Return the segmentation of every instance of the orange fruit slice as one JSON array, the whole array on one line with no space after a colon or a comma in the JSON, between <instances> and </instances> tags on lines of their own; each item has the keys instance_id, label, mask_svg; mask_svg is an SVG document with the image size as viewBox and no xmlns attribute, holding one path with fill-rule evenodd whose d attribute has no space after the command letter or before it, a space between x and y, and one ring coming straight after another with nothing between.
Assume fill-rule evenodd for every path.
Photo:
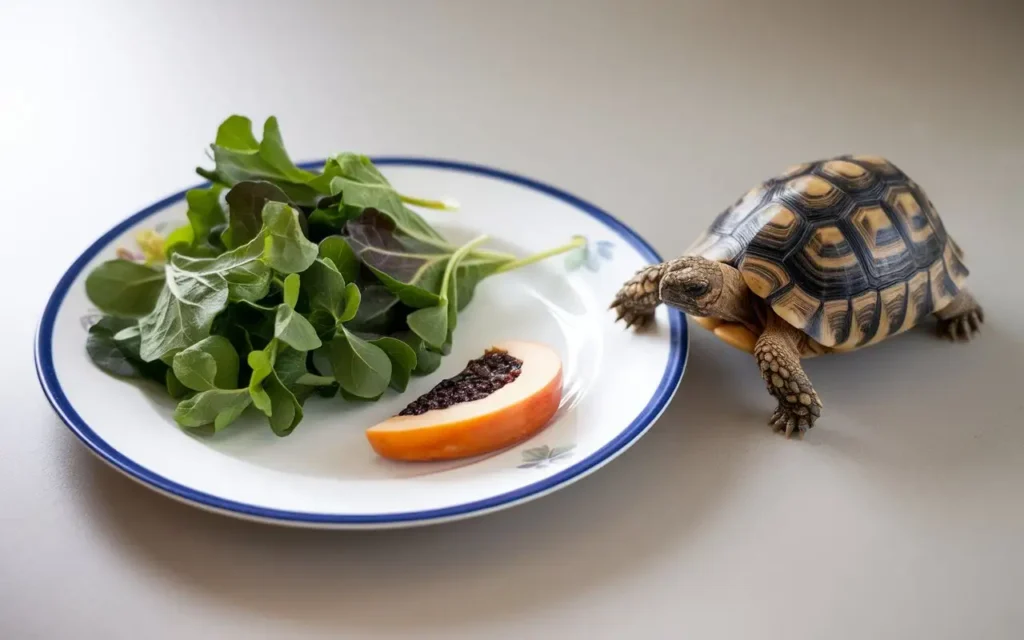
<instances>
[{"instance_id":1,"label":"orange fruit slice","mask_svg":"<svg viewBox=\"0 0 1024 640\"><path fill-rule=\"evenodd\" d=\"M412 403L400 414L367 429L366 436L375 452L387 459L409 461L443 460L474 456L498 450L522 441L542 429L551 419L561 403L563 379L561 360L555 351L544 345L529 342L513 341L495 345L481 358L473 361L458 375L444 381ZM480 394L479 388L492 382L500 387L483 397L453 403L453 395ZM516 371L515 361L521 363Z\"/></svg>"}]
</instances>

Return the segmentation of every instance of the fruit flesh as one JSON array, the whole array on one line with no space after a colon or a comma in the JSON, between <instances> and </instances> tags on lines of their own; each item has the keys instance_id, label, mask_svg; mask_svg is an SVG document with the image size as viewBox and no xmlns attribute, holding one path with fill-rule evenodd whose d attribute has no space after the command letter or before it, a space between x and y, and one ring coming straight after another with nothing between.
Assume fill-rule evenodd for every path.
<instances>
[{"instance_id":1,"label":"fruit flesh","mask_svg":"<svg viewBox=\"0 0 1024 640\"><path fill-rule=\"evenodd\" d=\"M555 414L561 402L563 377L561 362L557 354L547 346L525 342L510 342L493 346L522 361L522 369L517 378L481 399L458 403L443 409L430 410L418 415L401 415L393 417L367 430L366 435L373 449L381 456L390 459L412 461L441 460L474 456L494 451L522 441L544 427Z\"/></svg>"}]
</instances>

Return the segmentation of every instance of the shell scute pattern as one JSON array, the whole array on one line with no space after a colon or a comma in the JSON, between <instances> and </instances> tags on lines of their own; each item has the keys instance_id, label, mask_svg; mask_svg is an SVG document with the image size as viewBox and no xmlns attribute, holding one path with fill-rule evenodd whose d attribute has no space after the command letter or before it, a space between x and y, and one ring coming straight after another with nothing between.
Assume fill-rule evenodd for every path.
<instances>
[{"instance_id":1,"label":"shell scute pattern","mask_svg":"<svg viewBox=\"0 0 1024 640\"><path fill-rule=\"evenodd\" d=\"M921 188L892 163L881 157L847 155L797 165L753 188L715 218L710 226L687 253L725 262L739 269L752 292L768 301L776 313L822 345L837 350L848 350L873 343L909 328L953 299L968 274L960 248L949 236L932 202Z\"/></svg>"}]
</instances>

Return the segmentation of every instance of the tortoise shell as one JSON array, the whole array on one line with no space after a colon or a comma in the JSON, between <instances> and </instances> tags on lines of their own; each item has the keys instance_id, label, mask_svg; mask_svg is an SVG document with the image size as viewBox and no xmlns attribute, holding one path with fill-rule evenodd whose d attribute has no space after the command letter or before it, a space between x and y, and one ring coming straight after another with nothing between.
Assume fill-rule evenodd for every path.
<instances>
[{"instance_id":1,"label":"tortoise shell","mask_svg":"<svg viewBox=\"0 0 1024 640\"><path fill-rule=\"evenodd\" d=\"M868 345L913 327L924 317L944 307L956 296L968 274L960 249L946 231L933 204L921 188L892 163L878 156L846 156L797 165L757 186L716 217L710 227L685 253L727 263L739 270L752 293L765 300L779 316L812 338L811 351L847 351ZM723 327L717 321L703 323L730 344L749 350L753 348L752 339L736 327Z\"/></svg>"}]
</instances>

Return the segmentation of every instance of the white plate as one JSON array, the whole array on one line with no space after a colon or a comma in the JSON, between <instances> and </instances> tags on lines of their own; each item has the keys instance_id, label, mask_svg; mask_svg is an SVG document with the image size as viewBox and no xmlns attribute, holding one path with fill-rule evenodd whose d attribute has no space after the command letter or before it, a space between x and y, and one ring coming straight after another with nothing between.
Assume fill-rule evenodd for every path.
<instances>
[{"instance_id":1,"label":"white plate","mask_svg":"<svg viewBox=\"0 0 1024 640\"><path fill-rule=\"evenodd\" d=\"M596 207L558 189L522 177L479 166L430 159L382 158L375 160L400 192L457 198L462 208L456 213L426 212L427 218L449 237L466 239L486 232L515 252L528 253L559 245L578 234L588 239L586 252L556 258L484 280L458 323L453 351L436 374L414 379L405 395L390 393L377 403L356 406L315 397L306 402L306 417L291 435L279 439L257 416L247 417L213 437L192 436L179 428L172 419L174 403L158 388L108 377L90 362L84 348L87 326L95 314L84 292L84 278L96 264L114 257L117 247L132 247L138 230L180 224L185 218L184 190L128 218L89 247L62 277L45 309L36 340L36 365L42 388L59 416L94 453L123 473L162 493L217 512L274 523L313 527L376 528L432 523L477 515L518 504L555 490L590 473L629 447L661 414L681 380L688 348L686 324L679 313L660 307L655 329L641 333L623 330L607 307L618 287L640 267L660 260L654 250L630 229ZM560 351L565 369L565 399L554 421L528 441L489 456L447 463L393 463L375 456L364 436L364 428L389 416L444 377L452 375L491 344L511 338L545 342Z\"/></svg>"}]
</instances>

